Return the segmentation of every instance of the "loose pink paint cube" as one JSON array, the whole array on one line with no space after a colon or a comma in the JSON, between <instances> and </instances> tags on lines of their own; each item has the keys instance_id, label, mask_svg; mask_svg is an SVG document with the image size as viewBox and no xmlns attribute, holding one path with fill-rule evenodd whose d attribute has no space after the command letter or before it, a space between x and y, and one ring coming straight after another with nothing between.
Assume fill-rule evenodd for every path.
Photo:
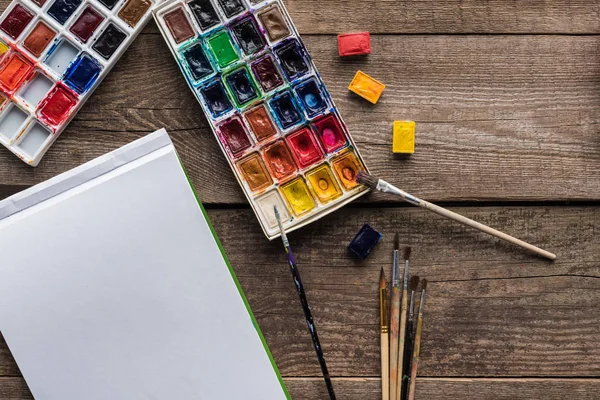
<instances>
[{"instance_id":1,"label":"loose pink paint cube","mask_svg":"<svg viewBox=\"0 0 600 400\"><path fill-rule=\"evenodd\" d=\"M354 33L344 34L338 35L338 47L340 56L352 56L369 54L371 53L370 34L369 32L362 32L360 33Z\"/></svg>"}]
</instances>

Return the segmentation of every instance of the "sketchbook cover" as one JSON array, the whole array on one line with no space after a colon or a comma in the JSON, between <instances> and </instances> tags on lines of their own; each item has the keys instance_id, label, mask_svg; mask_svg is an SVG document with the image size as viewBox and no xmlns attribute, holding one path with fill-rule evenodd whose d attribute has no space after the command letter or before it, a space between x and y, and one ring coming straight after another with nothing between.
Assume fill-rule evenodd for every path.
<instances>
[{"instance_id":1,"label":"sketchbook cover","mask_svg":"<svg viewBox=\"0 0 600 400\"><path fill-rule=\"evenodd\" d=\"M36 400L147 400L228 399L265 400L290 398L239 285L205 213L190 184L166 131L160 130L126 146L0 202L0 329Z\"/></svg>"}]
</instances>

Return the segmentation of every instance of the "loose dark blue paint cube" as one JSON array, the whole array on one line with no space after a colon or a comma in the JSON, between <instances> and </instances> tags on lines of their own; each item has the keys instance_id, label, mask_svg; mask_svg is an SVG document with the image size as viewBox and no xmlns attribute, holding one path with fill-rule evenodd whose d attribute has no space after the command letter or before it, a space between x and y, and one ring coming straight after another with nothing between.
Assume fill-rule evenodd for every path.
<instances>
[{"instance_id":1,"label":"loose dark blue paint cube","mask_svg":"<svg viewBox=\"0 0 600 400\"><path fill-rule=\"evenodd\" d=\"M370 253L380 240L382 237L382 235L367 224L365 224L358 233L348 246L348 250L359 258L364 260Z\"/></svg>"}]
</instances>

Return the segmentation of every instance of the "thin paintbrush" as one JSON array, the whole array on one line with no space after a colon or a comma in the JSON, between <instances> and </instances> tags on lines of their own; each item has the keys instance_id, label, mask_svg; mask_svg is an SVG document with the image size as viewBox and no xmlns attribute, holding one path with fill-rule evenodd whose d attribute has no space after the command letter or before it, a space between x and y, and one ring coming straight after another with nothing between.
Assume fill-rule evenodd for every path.
<instances>
[{"instance_id":1,"label":"thin paintbrush","mask_svg":"<svg viewBox=\"0 0 600 400\"><path fill-rule=\"evenodd\" d=\"M404 273L401 311L399 335L398 367L397 389L396 394L396 400L400 400L402 390L404 354L406 327L408 303L408 283L409 259L411 251L411 247L405 247L403 250L403 257L405 265L404 268Z\"/></svg>"},{"instance_id":2,"label":"thin paintbrush","mask_svg":"<svg viewBox=\"0 0 600 400\"><path fill-rule=\"evenodd\" d=\"M401 399L406 400L408 395L408 388L410 373L411 373L412 357L414 346L415 333L414 330L414 320L415 292L417 289L419 282L419 276L412 276L409 284L410 300L405 339L404 361L403 370L403 378L401 386L402 388Z\"/></svg>"},{"instance_id":3,"label":"thin paintbrush","mask_svg":"<svg viewBox=\"0 0 600 400\"><path fill-rule=\"evenodd\" d=\"M397 400L398 361L399 339L400 294L399 265L399 238L397 233L395 239L395 247L393 255L392 286L390 328L390 391L389 395L391 400Z\"/></svg>"},{"instance_id":4,"label":"thin paintbrush","mask_svg":"<svg viewBox=\"0 0 600 400\"><path fill-rule=\"evenodd\" d=\"M305 317L312 339L313 343L327 388L331 400L335 400L336 398L326 363L320 343L308 301L304 289L300 275L288 240L284 230L279 212L276 206L274 206L274 212L278 223L288 262L293 278L303 309Z\"/></svg>"},{"instance_id":5,"label":"thin paintbrush","mask_svg":"<svg viewBox=\"0 0 600 400\"><path fill-rule=\"evenodd\" d=\"M379 290L380 292L380 324L381 346L381 373L382 379L381 383L382 389L382 400L389 400L389 317L387 291L387 284L385 277L384 268L381 269Z\"/></svg>"},{"instance_id":6,"label":"thin paintbrush","mask_svg":"<svg viewBox=\"0 0 600 400\"><path fill-rule=\"evenodd\" d=\"M423 320L423 308L427 284L427 280L423 278L422 284L422 288L419 306L418 318L415 339L413 354L413 363L411 369L411 374L410 378L408 400L414 400L415 394L415 389L416 381L419 359Z\"/></svg>"},{"instance_id":7,"label":"thin paintbrush","mask_svg":"<svg viewBox=\"0 0 600 400\"><path fill-rule=\"evenodd\" d=\"M433 212L453 220L509 242L522 247L551 260L556 260L556 255L525 242L521 240L499 231L461 215L416 197L390 184L383 180L372 176L360 170L356 178L357 182L370 188L381 192L394 194L411 204L427 209Z\"/></svg>"}]
</instances>

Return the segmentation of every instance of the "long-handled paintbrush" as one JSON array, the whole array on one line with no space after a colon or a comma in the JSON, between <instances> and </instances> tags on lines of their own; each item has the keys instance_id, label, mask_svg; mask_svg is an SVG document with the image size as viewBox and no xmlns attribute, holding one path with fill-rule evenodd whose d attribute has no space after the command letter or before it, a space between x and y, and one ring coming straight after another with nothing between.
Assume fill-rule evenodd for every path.
<instances>
[{"instance_id":1,"label":"long-handled paintbrush","mask_svg":"<svg viewBox=\"0 0 600 400\"><path fill-rule=\"evenodd\" d=\"M315 326L310 308L304 289L300 275L288 240L283 227L278 209L274 205L274 212L278 223L288 262L299 297L301 302L305 317L312 339L313 343L327 388L331 400L335 400L336 398L326 363Z\"/></svg>"},{"instance_id":2,"label":"long-handled paintbrush","mask_svg":"<svg viewBox=\"0 0 600 400\"><path fill-rule=\"evenodd\" d=\"M414 318L415 292L417 289L419 282L419 276L412 276L409 284L410 300L408 316L406 329L405 344L403 372L403 378L401 386L402 387L401 400L406 400L408 395L408 390L409 378L411 373L412 357L414 346L415 333L414 330Z\"/></svg>"},{"instance_id":3,"label":"long-handled paintbrush","mask_svg":"<svg viewBox=\"0 0 600 400\"><path fill-rule=\"evenodd\" d=\"M398 196L409 203L429 210L448 218L499 238L516 245L520 246L548 259L552 260L556 260L556 255L511 236L468 218L456 213L416 197L390 184L383 180L372 176L360 170L356 178L357 182L370 188L376 190L386 193L390 193Z\"/></svg>"},{"instance_id":4,"label":"long-handled paintbrush","mask_svg":"<svg viewBox=\"0 0 600 400\"><path fill-rule=\"evenodd\" d=\"M422 288L418 316L414 347L413 354L413 363L411 369L410 383L409 384L408 400L414 400L415 394L415 389L416 381L419 359L423 320L423 308L427 284L427 280L423 278L422 284Z\"/></svg>"},{"instance_id":5,"label":"long-handled paintbrush","mask_svg":"<svg viewBox=\"0 0 600 400\"><path fill-rule=\"evenodd\" d=\"M398 367L397 389L396 394L397 396L395 400L400 400L402 389L403 374L404 356L404 352L406 329L408 302L408 285L409 259L411 252L411 247L405 247L403 250L403 257L405 265L404 268L404 273L401 311L399 335Z\"/></svg>"},{"instance_id":6,"label":"long-handled paintbrush","mask_svg":"<svg viewBox=\"0 0 600 400\"><path fill-rule=\"evenodd\" d=\"M390 393L389 395L391 400L396 400L397 398L398 361L399 341L399 328L400 306L399 254L399 241L398 236L396 233L395 248L393 254L392 288L390 319Z\"/></svg>"},{"instance_id":7,"label":"long-handled paintbrush","mask_svg":"<svg viewBox=\"0 0 600 400\"><path fill-rule=\"evenodd\" d=\"M382 379L381 383L382 391L382 400L389 400L389 317L388 308L387 287L387 283L385 277L384 269L382 267L380 277L380 324L381 346L381 373Z\"/></svg>"}]
</instances>

